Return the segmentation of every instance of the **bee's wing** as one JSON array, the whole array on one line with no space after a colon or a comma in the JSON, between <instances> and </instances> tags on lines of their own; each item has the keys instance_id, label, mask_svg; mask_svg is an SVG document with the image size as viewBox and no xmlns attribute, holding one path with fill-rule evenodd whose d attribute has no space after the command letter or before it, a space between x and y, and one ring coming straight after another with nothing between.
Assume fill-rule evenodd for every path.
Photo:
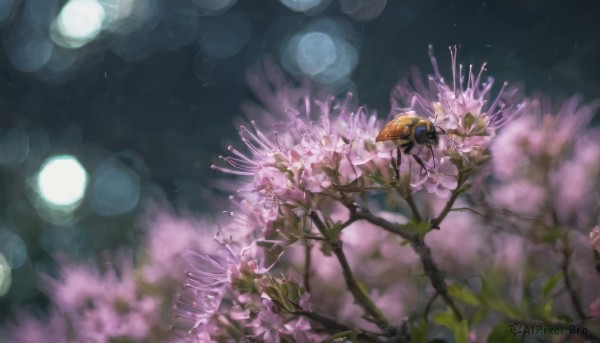
<instances>
[{"instance_id":1,"label":"bee's wing","mask_svg":"<svg viewBox=\"0 0 600 343\"><path fill-rule=\"evenodd\" d=\"M419 119L414 116L401 114L393 119L387 123L376 138L377 142L381 141L392 140L402 140L406 141L410 140L413 131L413 127L417 119Z\"/></svg>"}]
</instances>

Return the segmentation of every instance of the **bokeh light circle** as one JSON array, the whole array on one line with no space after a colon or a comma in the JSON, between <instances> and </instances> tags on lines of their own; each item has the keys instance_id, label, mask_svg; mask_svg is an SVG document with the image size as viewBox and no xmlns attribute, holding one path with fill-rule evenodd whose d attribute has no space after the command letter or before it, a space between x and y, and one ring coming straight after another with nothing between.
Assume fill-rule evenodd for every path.
<instances>
[{"instance_id":1,"label":"bokeh light circle","mask_svg":"<svg viewBox=\"0 0 600 343\"><path fill-rule=\"evenodd\" d=\"M88 181L88 176L86 170L76 158L70 155L61 155L49 158L41 167L37 179L37 188L40 195L46 203L52 206L71 206L80 202L84 195Z\"/></svg>"},{"instance_id":2,"label":"bokeh light circle","mask_svg":"<svg viewBox=\"0 0 600 343\"><path fill-rule=\"evenodd\" d=\"M103 28L105 17L104 7L95 0L71 0L63 7L56 21L56 26L59 34L65 40L55 39L57 43L64 47L78 48L92 40L100 33Z\"/></svg>"},{"instance_id":3,"label":"bokeh light circle","mask_svg":"<svg viewBox=\"0 0 600 343\"><path fill-rule=\"evenodd\" d=\"M103 216L116 216L131 211L137 206L140 196L140 177L132 170L124 165L114 158L109 158L101 163L96 170L94 174L91 189L91 205L94 212Z\"/></svg>"},{"instance_id":4,"label":"bokeh light circle","mask_svg":"<svg viewBox=\"0 0 600 343\"><path fill-rule=\"evenodd\" d=\"M297 48L296 56L298 64L301 70L307 74L313 76L323 71L336 60L336 48L335 44L329 35L321 32L310 32L303 35L299 40Z\"/></svg>"},{"instance_id":5,"label":"bokeh light circle","mask_svg":"<svg viewBox=\"0 0 600 343\"><path fill-rule=\"evenodd\" d=\"M297 12L313 14L325 8L330 4L330 0L279 0L282 4L291 10Z\"/></svg>"},{"instance_id":6,"label":"bokeh light circle","mask_svg":"<svg viewBox=\"0 0 600 343\"><path fill-rule=\"evenodd\" d=\"M198 41L201 49L207 56L217 59L224 59L232 56L238 53L246 44L250 38L252 29L251 22L244 13L230 13L216 17L207 19L203 28L203 32Z\"/></svg>"},{"instance_id":7,"label":"bokeh light circle","mask_svg":"<svg viewBox=\"0 0 600 343\"><path fill-rule=\"evenodd\" d=\"M15 269L21 267L26 261L28 257L25 243L22 238L18 235L8 230L0 228L0 252L5 258L8 264L11 269Z\"/></svg>"},{"instance_id":8,"label":"bokeh light circle","mask_svg":"<svg viewBox=\"0 0 600 343\"><path fill-rule=\"evenodd\" d=\"M12 281L12 274L10 266L7 261L5 257L0 253L0 297L6 294L10 288Z\"/></svg>"},{"instance_id":9,"label":"bokeh light circle","mask_svg":"<svg viewBox=\"0 0 600 343\"><path fill-rule=\"evenodd\" d=\"M332 87L333 91L342 91L347 90L351 83L349 78L359 61L359 48L362 40L360 35L351 25L344 21L330 18L319 18L309 23L305 28L284 41L281 51L281 63L287 71L299 77L309 77L321 83Z\"/></svg>"}]
</instances>

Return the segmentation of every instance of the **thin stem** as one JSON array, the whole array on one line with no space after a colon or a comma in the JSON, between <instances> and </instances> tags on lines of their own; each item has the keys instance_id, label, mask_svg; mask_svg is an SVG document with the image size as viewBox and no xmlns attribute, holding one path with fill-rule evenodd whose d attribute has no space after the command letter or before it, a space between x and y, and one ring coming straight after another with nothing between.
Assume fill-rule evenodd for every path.
<instances>
[{"instance_id":1,"label":"thin stem","mask_svg":"<svg viewBox=\"0 0 600 343\"><path fill-rule=\"evenodd\" d=\"M431 307L437 298L439 294L437 291L436 291L432 297L430 298L425 307L423 316L426 321L428 315L431 308Z\"/></svg>"},{"instance_id":2,"label":"thin stem","mask_svg":"<svg viewBox=\"0 0 600 343\"><path fill-rule=\"evenodd\" d=\"M411 240L411 245L420 258L425 272L434 288L444 301L451 309L458 321L462 321L463 317L460 311L452 298L448 293L446 284L442 273L438 268L432 256L430 248L425 243L422 238L417 236L415 239Z\"/></svg>"},{"instance_id":3,"label":"thin stem","mask_svg":"<svg viewBox=\"0 0 600 343\"><path fill-rule=\"evenodd\" d=\"M303 235L300 237L306 240L311 240L324 241L328 241L324 238L319 236L309 235Z\"/></svg>"},{"instance_id":4,"label":"thin stem","mask_svg":"<svg viewBox=\"0 0 600 343\"><path fill-rule=\"evenodd\" d=\"M412 212L413 217L418 221L422 221L422 217L415 202L411 192L409 191L404 198L407 202Z\"/></svg>"},{"instance_id":5,"label":"thin stem","mask_svg":"<svg viewBox=\"0 0 600 343\"><path fill-rule=\"evenodd\" d=\"M388 331L390 328L390 324L381 311L375 304L362 287L358 283L354 277L342 247L342 242L336 238L328 237L328 228L315 211L310 211L309 216L319 231L326 237L330 239L329 244L334 254L337 258L341 266L346 285L358 304L362 306L367 313L374 319L376 324L383 330Z\"/></svg>"},{"instance_id":6,"label":"thin stem","mask_svg":"<svg viewBox=\"0 0 600 343\"><path fill-rule=\"evenodd\" d=\"M482 217L484 217L486 216L482 213L481 213L474 209L467 207L462 207L458 208L453 208L449 211L452 212L459 212L468 211L473 213Z\"/></svg>"},{"instance_id":7,"label":"thin stem","mask_svg":"<svg viewBox=\"0 0 600 343\"><path fill-rule=\"evenodd\" d=\"M578 315L581 320L585 320L586 316L578 296L572 284L568 270L570 262L571 255L566 241L565 240L565 245L563 251L564 260L561 266L562 273L564 274L565 284L567 290L570 297L572 303Z\"/></svg>"},{"instance_id":8,"label":"thin stem","mask_svg":"<svg viewBox=\"0 0 600 343\"><path fill-rule=\"evenodd\" d=\"M414 233L410 225L404 224L399 224L388 221L382 218L378 217L374 215L369 211L364 210L362 211L356 211L351 215L357 219L362 219L374 224L387 231L395 234L407 240L412 240Z\"/></svg>"},{"instance_id":9,"label":"thin stem","mask_svg":"<svg viewBox=\"0 0 600 343\"><path fill-rule=\"evenodd\" d=\"M349 331L354 329L354 328L342 323L341 323L330 317L316 312L298 310L300 311L293 311L292 314L301 315L321 324L325 327L332 330L341 331ZM358 329L362 332L358 335L362 338L370 342L379 342L378 336L382 334L380 334Z\"/></svg>"},{"instance_id":10,"label":"thin stem","mask_svg":"<svg viewBox=\"0 0 600 343\"><path fill-rule=\"evenodd\" d=\"M423 266L425 273L431 281L433 287L437 291L444 301L451 309L459 321L462 320L463 317L455 303L448 293L444 277L434 261L429 248L425 243L420 235L411 232L411 225L403 225L391 222L378 217L367 211L357 211L352 215L359 219L363 219L371 223L380 227L385 230L396 234L410 242L412 247L419 256Z\"/></svg>"},{"instance_id":11,"label":"thin stem","mask_svg":"<svg viewBox=\"0 0 600 343\"><path fill-rule=\"evenodd\" d=\"M460 189L461 189L466 179L463 173L459 171L457 187L453 190L449 199L442 210L436 218L431 221L431 228L439 228L439 226L444 219L452 209L452 207L457 199L460 193Z\"/></svg>"},{"instance_id":12,"label":"thin stem","mask_svg":"<svg viewBox=\"0 0 600 343\"><path fill-rule=\"evenodd\" d=\"M310 293L310 284L311 260L311 250L312 246L307 238L306 240L305 238L305 262L303 279L304 283L304 286L307 292Z\"/></svg>"}]
</instances>

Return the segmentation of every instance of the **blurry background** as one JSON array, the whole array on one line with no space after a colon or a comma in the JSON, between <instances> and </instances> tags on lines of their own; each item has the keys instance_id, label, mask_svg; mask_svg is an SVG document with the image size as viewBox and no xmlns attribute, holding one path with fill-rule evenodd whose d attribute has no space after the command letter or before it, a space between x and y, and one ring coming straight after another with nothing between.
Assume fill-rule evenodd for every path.
<instances>
[{"instance_id":1,"label":"blurry background","mask_svg":"<svg viewBox=\"0 0 600 343\"><path fill-rule=\"evenodd\" d=\"M553 97L581 93L587 101L600 95L600 2L592 1L505 0L501 1L339 0L47 0L0 0L0 327L14 311L32 304L45 304L35 277L41 271L53 271L52 257L60 254L82 260L93 258L102 250L135 245L143 234L139 219L147 202L170 202L177 208L202 213L211 211L210 164L237 135L232 119L241 115L240 104L253 98L244 80L244 72L268 55L295 78L308 77L338 93L353 91L359 95L359 101L384 116L389 112L388 94L399 78L415 65L430 73L427 44L433 44L444 75L449 76L448 45L459 44L459 62L478 66L487 60L489 73L501 81L522 84L529 95L539 90Z\"/></svg>"}]
</instances>

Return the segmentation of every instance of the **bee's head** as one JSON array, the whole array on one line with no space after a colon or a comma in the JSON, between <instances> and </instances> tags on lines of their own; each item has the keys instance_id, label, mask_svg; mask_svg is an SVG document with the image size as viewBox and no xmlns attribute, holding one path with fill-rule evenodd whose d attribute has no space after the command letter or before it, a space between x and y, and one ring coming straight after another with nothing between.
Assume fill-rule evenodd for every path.
<instances>
[{"instance_id":1,"label":"bee's head","mask_svg":"<svg viewBox=\"0 0 600 343\"><path fill-rule=\"evenodd\" d=\"M419 124L415 129L415 139L418 144L430 145L437 146L439 143L439 134L444 132L440 127L441 132L438 132L435 126L431 123L426 121Z\"/></svg>"}]
</instances>

